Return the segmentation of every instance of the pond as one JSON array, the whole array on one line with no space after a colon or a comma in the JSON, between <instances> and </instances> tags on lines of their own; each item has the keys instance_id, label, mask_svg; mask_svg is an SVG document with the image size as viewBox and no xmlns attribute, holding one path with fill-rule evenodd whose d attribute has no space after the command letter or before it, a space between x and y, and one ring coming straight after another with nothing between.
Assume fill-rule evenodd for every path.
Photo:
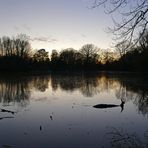
<instances>
[{"instance_id":1,"label":"pond","mask_svg":"<svg viewBox=\"0 0 148 148\"><path fill-rule=\"evenodd\" d=\"M122 73L118 74L113 73L107 74L103 73L93 74L59 74L44 75L36 76L38 75L8 76L0 76L0 147L29 148L97 148L124 147L122 148L130 147L137 148L135 147L148 148L148 82L147 77L140 76L135 74L128 74Z\"/></svg>"}]
</instances>

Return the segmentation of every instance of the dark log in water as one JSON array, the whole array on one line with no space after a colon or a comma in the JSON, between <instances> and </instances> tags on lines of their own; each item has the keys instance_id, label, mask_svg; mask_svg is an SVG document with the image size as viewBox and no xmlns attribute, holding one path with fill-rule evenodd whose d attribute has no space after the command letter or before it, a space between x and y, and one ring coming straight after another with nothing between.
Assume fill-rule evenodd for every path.
<instances>
[{"instance_id":1,"label":"dark log in water","mask_svg":"<svg viewBox=\"0 0 148 148\"><path fill-rule=\"evenodd\" d=\"M99 109L107 108L111 108L120 106L121 105L108 104L98 104L92 107L97 108L101 108Z\"/></svg>"},{"instance_id":2,"label":"dark log in water","mask_svg":"<svg viewBox=\"0 0 148 148\"><path fill-rule=\"evenodd\" d=\"M92 106L95 108L101 109L112 108L117 107L121 107L121 113L124 109L124 106L125 102L121 100L121 104L120 105L112 104L99 104Z\"/></svg>"}]
</instances>

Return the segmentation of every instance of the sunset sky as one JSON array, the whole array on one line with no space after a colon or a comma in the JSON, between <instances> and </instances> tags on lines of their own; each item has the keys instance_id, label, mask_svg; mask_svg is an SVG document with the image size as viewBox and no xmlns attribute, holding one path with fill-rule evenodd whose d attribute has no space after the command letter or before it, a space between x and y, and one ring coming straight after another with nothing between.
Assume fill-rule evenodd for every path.
<instances>
[{"instance_id":1,"label":"sunset sky","mask_svg":"<svg viewBox=\"0 0 148 148\"><path fill-rule=\"evenodd\" d=\"M78 49L83 45L87 43L92 43L101 48L110 48L112 42L112 38L111 34L108 34L106 30L108 26L112 25L112 21L110 16L104 13L103 8L89 9L92 5L93 0L0 0L0 36L8 35L9 36L14 36L21 33L27 34L30 38L32 46L35 49L45 48L46 50L51 51L53 48L58 50L71 47Z\"/></svg>"}]
</instances>

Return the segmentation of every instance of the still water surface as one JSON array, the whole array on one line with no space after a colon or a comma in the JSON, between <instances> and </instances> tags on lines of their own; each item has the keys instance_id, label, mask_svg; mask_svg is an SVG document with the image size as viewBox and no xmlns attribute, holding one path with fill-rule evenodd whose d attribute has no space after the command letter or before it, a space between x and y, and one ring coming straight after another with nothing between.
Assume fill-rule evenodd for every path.
<instances>
[{"instance_id":1,"label":"still water surface","mask_svg":"<svg viewBox=\"0 0 148 148\"><path fill-rule=\"evenodd\" d=\"M8 77L0 76L0 147L29 148L106 148L114 147L117 148L121 147L125 148L130 147L137 148L135 147L148 148L148 82L146 78L132 74L99 74L91 75L75 74L71 75L65 74L51 74L53 75L39 76L16 76ZM105 104L106 108L94 108L93 106L99 104ZM120 105L123 100L126 103L121 107ZM110 108L106 105L111 105L115 107Z\"/></svg>"}]
</instances>

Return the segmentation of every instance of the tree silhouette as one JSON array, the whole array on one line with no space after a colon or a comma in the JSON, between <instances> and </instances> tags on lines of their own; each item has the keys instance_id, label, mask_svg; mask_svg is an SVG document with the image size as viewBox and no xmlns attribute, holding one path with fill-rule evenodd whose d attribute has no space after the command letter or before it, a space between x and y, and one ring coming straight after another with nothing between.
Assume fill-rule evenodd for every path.
<instances>
[{"instance_id":1,"label":"tree silhouette","mask_svg":"<svg viewBox=\"0 0 148 148\"><path fill-rule=\"evenodd\" d=\"M59 57L57 50L53 49L55 50L52 50L51 57L51 61L54 63L56 63Z\"/></svg>"},{"instance_id":2,"label":"tree silhouette","mask_svg":"<svg viewBox=\"0 0 148 148\"><path fill-rule=\"evenodd\" d=\"M18 50L17 53L18 51L17 55L19 53L19 56L22 57L27 57L29 54L31 47L30 43L29 42L29 37L27 35L21 34L19 35L18 36L15 43L16 43L17 47L20 47L16 50ZM20 54L19 51L19 49L20 50Z\"/></svg>"},{"instance_id":3,"label":"tree silhouette","mask_svg":"<svg viewBox=\"0 0 148 148\"><path fill-rule=\"evenodd\" d=\"M82 47L80 50L81 55L82 54L84 64L89 65L91 63L96 63L98 59L98 53L99 49L95 46L92 44L87 44L83 46Z\"/></svg>"},{"instance_id":4,"label":"tree silhouette","mask_svg":"<svg viewBox=\"0 0 148 148\"><path fill-rule=\"evenodd\" d=\"M142 51L147 50L148 50L148 30L147 30L142 34L140 34L141 38L139 41L139 43L142 49Z\"/></svg>"},{"instance_id":5,"label":"tree silhouette","mask_svg":"<svg viewBox=\"0 0 148 148\"><path fill-rule=\"evenodd\" d=\"M51 58L51 66L53 70L79 70L83 67L81 67L82 65L82 54L78 51L72 48L66 48L68 49L64 49L59 53L55 50L52 51Z\"/></svg>"},{"instance_id":6,"label":"tree silhouette","mask_svg":"<svg viewBox=\"0 0 148 148\"><path fill-rule=\"evenodd\" d=\"M54 70L58 69L59 61L59 55L58 51L54 49L53 51L52 49L51 58L51 66L52 70Z\"/></svg>"},{"instance_id":7,"label":"tree silhouette","mask_svg":"<svg viewBox=\"0 0 148 148\"><path fill-rule=\"evenodd\" d=\"M118 43L115 45L116 52L117 50L118 54L119 52L120 58L126 54L128 50L127 46L128 46L129 43L126 41L122 41Z\"/></svg>"},{"instance_id":8,"label":"tree silhouette","mask_svg":"<svg viewBox=\"0 0 148 148\"><path fill-rule=\"evenodd\" d=\"M31 50L31 46L29 42L29 38L28 36L24 34L22 34L18 35L15 39L14 37L12 38L5 36L0 39L0 55L3 56L15 56L24 58L29 56Z\"/></svg>"},{"instance_id":9,"label":"tree silhouette","mask_svg":"<svg viewBox=\"0 0 148 148\"><path fill-rule=\"evenodd\" d=\"M67 48L67 49L62 50L59 56L59 58L61 62L66 68L70 68L70 69L75 67L76 62L77 58L76 60L76 55L77 51L75 49L71 48Z\"/></svg>"},{"instance_id":10,"label":"tree silhouette","mask_svg":"<svg viewBox=\"0 0 148 148\"><path fill-rule=\"evenodd\" d=\"M34 59L39 62L45 62L49 61L48 52L47 53L45 49L40 49L38 50L37 50L33 56Z\"/></svg>"}]
</instances>

